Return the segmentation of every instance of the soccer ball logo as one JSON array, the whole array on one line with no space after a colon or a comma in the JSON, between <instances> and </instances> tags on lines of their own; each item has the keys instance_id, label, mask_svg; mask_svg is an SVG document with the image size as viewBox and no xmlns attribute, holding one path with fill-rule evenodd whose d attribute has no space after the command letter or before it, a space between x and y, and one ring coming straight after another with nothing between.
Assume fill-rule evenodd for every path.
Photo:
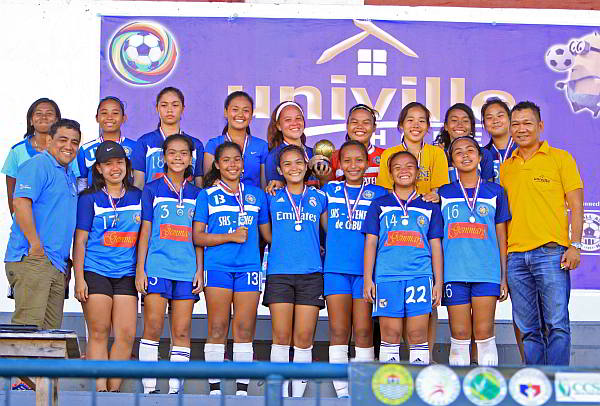
<instances>
[{"instance_id":1,"label":"soccer ball logo","mask_svg":"<svg viewBox=\"0 0 600 406\"><path fill-rule=\"evenodd\" d=\"M567 46L560 44L553 46L549 48L546 54L545 59L547 66L552 70L558 72L562 72L567 70L571 68L573 63L573 59L574 55L572 55Z\"/></svg>"},{"instance_id":2,"label":"soccer ball logo","mask_svg":"<svg viewBox=\"0 0 600 406\"><path fill-rule=\"evenodd\" d=\"M169 75L174 68L177 56L177 47L172 35L163 27L153 22L134 22L120 28L110 41L108 51L110 65L117 77L132 85L153 85L160 82Z\"/></svg>"},{"instance_id":3,"label":"soccer ball logo","mask_svg":"<svg viewBox=\"0 0 600 406\"><path fill-rule=\"evenodd\" d=\"M584 219L582 241L582 249L585 251L595 251L600 249L600 216L592 213L584 213Z\"/></svg>"}]
</instances>

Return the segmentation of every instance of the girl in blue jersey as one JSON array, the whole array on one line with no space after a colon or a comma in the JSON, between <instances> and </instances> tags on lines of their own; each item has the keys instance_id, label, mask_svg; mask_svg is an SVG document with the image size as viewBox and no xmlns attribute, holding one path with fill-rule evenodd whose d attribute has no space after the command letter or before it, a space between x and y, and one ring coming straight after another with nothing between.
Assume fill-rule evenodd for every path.
<instances>
[{"instance_id":1,"label":"girl in blue jersey","mask_svg":"<svg viewBox=\"0 0 600 406\"><path fill-rule=\"evenodd\" d=\"M319 309L324 308L322 265L320 251L319 224L325 225L327 221L327 198L323 192L313 187L306 186L305 181L307 166L303 148L296 145L290 145L281 150L278 161L278 170L285 180L286 186L276 192L275 196L267 195L272 225L272 245L268 260L267 278L263 304L269 307L272 319L272 335L271 362L289 362L289 351L292 340L294 344L294 362L307 363L312 362L312 345ZM292 386L292 397L302 397L306 386L306 381L293 381ZM287 383L283 393L287 397Z\"/></svg>"},{"instance_id":2,"label":"girl in blue jersey","mask_svg":"<svg viewBox=\"0 0 600 406\"><path fill-rule=\"evenodd\" d=\"M262 188L266 188L265 163L268 153L268 144L263 140L259 138L251 136L249 126L252 119L254 105L254 101L246 92L240 91L235 91L228 95L224 104L224 113L227 123L220 136L212 138L207 142L204 154L204 173L208 173L211 169L215 158L215 152L217 147L224 142L228 141L233 142L240 146L244 165L240 181L246 185L250 185Z\"/></svg>"},{"instance_id":3,"label":"girl in blue jersey","mask_svg":"<svg viewBox=\"0 0 600 406\"><path fill-rule=\"evenodd\" d=\"M234 317L232 321L233 339L233 361L250 362L254 359L252 343L254 336L258 302L260 295L260 278L259 231L268 243L271 239L271 229L265 193L258 187L245 184L240 181L244 167L241 148L236 143L225 141L216 148L212 167L205 177L205 188L198 196L194 221L194 244L205 248L203 266L205 270L204 287L208 317L208 337L204 348L206 361L223 362L227 337L231 304L233 304ZM236 395L247 395L249 379L237 379L237 388ZM220 380L209 378L210 394L220 394Z\"/></svg>"},{"instance_id":4,"label":"girl in blue jersey","mask_svg":"<svg viewBox=\"0 0 600 406\"><path fill-rule=\"evenodd\" d=\"M182 91L173 87L165 87L158 94L156 100L156 109L159 115L159 121L156 130L143 135L137 140L132 157L132 164L134 175L134 185L143 190L144 185L162 176L165 172L164 168L163 143L168 137L174 134L183 135L191 140L194 145L191 164L192 169L189 175L189 180L198 187L202 186L204 146L198 139L183 132L180 125L184 108L184 96Z\"/></svg>"},{"instance_id":5,"label":"girl in blue jersey","mask_svg":"<svg viewBox=\"0 0 600 406\"><path fill-rule=\"evenodd\" d=\"M494 181L499 184L499 168L506 158L510 157L517 147L512 138L510 131L510 109L506 102L498 98L490 98L484 104L481 109L481 115L485 129L490 136L490 141L484 148L490 152L493 158L494 174Z\"/></svg>"},{"instance_id":6,"label":"girl in blue jersey","mask_svg":"<svg viewBox=\"0 0 600 406\"><path fill-rule=\"evenodd\" d=\"M131 165L122 146L113 141L105 141L99 145L96 151L96 159L91 169L93 173L93 183L80 195L77 208L77 225L73 249L73 260L75 272L75 296L82 304L88 330L87 359L100 360L125 360L130 359L136 331L137 311L137 292L135 284L136 246L141 220L141 191L133 186L130 181ZM122 378L97 378L96 383L96 391L119 392ZM109 355L107 348L111 327L114 332L115 338Z\"/></svg>"},{"instance_id":7,"label":"girl in blue jersey","mask_svg":"<svg viewBox=\"0 0 600 406\"><path fill-rule=\"evenodd\" d=\"M369 362L374 360L373 335L373 322L371 316L371 306L363 297L363 260L364 236L360 231L369 206L373 200L388 193L384 188L371 184L364 183L364 175L369 165L368 150L362 142L352 140L344 143L339 150L339 163L345 179L341 181L331 181L322 188L327 196L328 217L326 227L326 252L324 270L324 293L327 302L330 340L329 359L330 363L348 363L348 344L352 331L355 341L356 361ZM339 398L348 397L348 381L332 381Z\"/></svg>"},{"instance_id":8,"label":"girl in blue jersey","mask_svg":"<svg viewBox=\"0 0 600 406\"><path fill-rule=\"evenodd\" d=\"M172 346L170 360L178 362L188 362L190 357L190 328L193 306L203 288L202 260L202 249L194 247L192 239L192 228L197 196L201 190L187 181L192 171L191 167L194 144L190 138L184 135L176 134L168 137L163 146L165 176L147 184L142 194L142 222L138 247L136 274L136 287L139 292L146 295L144 305L144 330L139 350L139 359L143 361L157 361L159 341L162 332L167 301L170 301L170 319ZM144 393L156 393L156 378L143 378ZM169 382L169 393L177 393L180 389L180 380L172 378Z\"/></svg>"},{"instance_id":9,"label":"girl in blue jersey","mask_svg":"<svg viewBox=\"0 0 600 406\"><path fill-rule=\"evenodd\" d=\"M463 103L456 103L447 110L444 122L444 126L436 138L436 143L444 149L448 158L449 166L449 174L450 182L456 181L457 177L456 169L451 166L451 158L448 152L449 145L455 139L459 137L466 136L475 137L476 129L476 125L474 113L470 107ZM483 150L481 163L478 168L483 179L489 180L494 178L494 171L493 158L491 154L488 150Z\"/></svg>"},{"instance_id":10,"label":"girl in blue jersey","mask_svg":"<svg viewBox=\"0 0 600 406\"><path fill-rule=\"evenodd\" d=\"M136 143L135 141L124 137L121 132L121 127L127 119L125 112L125 107L122 101L116 97L112 96L108 96L100 100L97 109L96 120L99 125L100 133L99 137L81 145L78 151L77 158L77 163L79 171L78 186L78 192L86 189L92 182L92 173L91 168L95 161L95 151L102 142L110 140L119 143L123 148L128 158L130 158Z\"/></svg>"},{"instance_id":11,"label":"girl in blue jersey","mask_svg":"<svg viewBox=\"0 0 600 406\"><path fill-rule=\"evenodd\" d=\"M393 192L373 201L368 210L362 229L365 235L364 252L364 298L374 304L373 317L379 317L381 335L380 362L399 361L399 349L404 317L410 351L410 363L428 364L430 357L427 340L429 313L440 304L443 281L443 257L441 243L443 232L443 221L438 205L423 200L416 192L418 161L410 152L400 151L393 154L388 161L389 172L394 182ZM435 276L435 284L432 288L432 272Z\"/></svg>"},{"instance_id":12,"label":"girl in blue jersey","mask_svg":"<svg viewBox=\"0 0 600 406\"><path fill-rule=\"evenodd\" d=\"M13 195L19 166L27 160L46 149L46 137L48 136L50 128L55 122L61 119L61 115L59 107L53 100L46 98L40 98L32 103L27 112L26 117L26 133L23 140L12 146L5 161L1 172L6 175L7 197L9 210L12 216L13 210Z\"/></svg>"},{"instance_id":13,"label":"girl in blue jersey","mask_svg":"<svg viewBox=\"0 0 600 406\"><path fill-rule=\"evenodd\" d=\"M507 198L502 187L496 183L487 181L480 177L477 170L478 164L482 158L481 149L473 138L466 136L455 139L450 145L449 150L452 158L452 162L458 173L458 180L439 189L444 223L444 296L442 304L447 306L452 337L451 336L450 365L470 365L469 347L473 332L477 346L478 365L493 366L498 365L498 356L494 334L494 321L496 302L506 300L508 293L506 278L507 244L506 222L511 219Z\"/></svg>"},{"instance_id":14,"label":"girl in blue jersey","mask_svg":"<svg viewBox=\"0 0 600 406\"><path fill-rule=\"evenodd\" d=\"M315 164L325 157L319 156L313 156L313 149L305 145L306 141L306 137L304 133L305 123L304 113L300 105L293 101L286 101L279 104L272 113L267 135L269 150L265 165L266 180L268 184L266 189L267 193L271 194L284 187L284 179L278 170L279 156L282 149L288 145L297 145L303 153L304 158L308 165L308 174L311 175L311 169L316 170ZM331 172L331 167L327 165L327 170L316 173L319 177L327 177ZM319 181L314 178L308 184L315 185L319 185Z\"/></svg>"}]
</instances>

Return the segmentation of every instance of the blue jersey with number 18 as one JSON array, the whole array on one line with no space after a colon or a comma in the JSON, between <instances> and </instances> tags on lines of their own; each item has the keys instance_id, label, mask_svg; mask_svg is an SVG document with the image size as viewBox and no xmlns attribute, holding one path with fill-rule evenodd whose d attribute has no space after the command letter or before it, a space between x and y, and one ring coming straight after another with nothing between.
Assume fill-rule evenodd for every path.
<instances>
[{"instance_id":1,"label":"blue jersey with number 18","mask_svg":"<svg viewBox=\"0 0 600 406\"><path fill-rule=\"evenodd\" d=\"M350 222L345 198L343 181L331 181L325 185L322 190L327 194L328 220L326 243L326 252L324 268L325 273L331 272L358 275L363 275L364 243L364 235L361 231L363 222L366 216L367 211L373 200L388 193L386 189L372 184L365 185L353 215L352 222ZM354 207L361 186L347 186L350 207Z\"/></svg>"},{"instance_id":2,"label":"blue jersey with number 18","mask_svg":"<svg viewBox=\"0 0 600 406\"><path fill-rule=\"evenodd\" d=\"M241 184L244 203L244 215L240 216L240 207L235 196L218 186L213 186L201 191L197 199L194 221L203 223L207 225L206 233L217 234L233 233L239 226L246 226L248 230L248 236L246 242L242 243L229 242L224 244L205 248L204 257L204 268L208 271L237 272L255 272L260 270L259 235L258 226L269 222L269 216L265 193L260 188Z\"/></svg>"},{"instance_id":3,"label":"blue jersey with number 18","mask_svg":"<svg viewBox=\"0 0 600 406\"><path fill-rule=\"evenodd\" d=\"M185 184L183 196L183 207L177 207L179 203L177 194L170 189L163 178L151 182L144 187L142 197L142 220L152 222L152 228L145 266L145 270L148 277L159 277L172 280L192 282L196 271L196 258L195 249L192 239L192 224L195 212L196 199L200 189L190 183Z\"/></svg>"},{"instance_id":4,"label":"blue jersey with number 18","mask_svg":"<svg viewBox=\"0 0 600 406\"><path fill-rule=\"evenodd\" d=\"M432 276L431 246L429 240L443 237L443 219L438 205L426 202L419 196L409 204L407 210L408 218L403 218L404 213L393 194L388 194L375 200L369 208L362 229L362 233L379 236L378 243L374 279L376 283L407 280L422 277Z\"/></svg>"}]
</instances>

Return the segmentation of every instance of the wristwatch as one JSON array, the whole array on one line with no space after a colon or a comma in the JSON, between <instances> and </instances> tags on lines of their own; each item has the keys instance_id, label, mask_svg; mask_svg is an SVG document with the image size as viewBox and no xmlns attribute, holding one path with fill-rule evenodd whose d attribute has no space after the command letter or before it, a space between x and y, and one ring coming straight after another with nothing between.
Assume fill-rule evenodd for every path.
<instances>
[{"instance_id":1,"label":"wristwatch","mask_svg":"<svg viewBox=\"0 0 600 406\"><path fill-rule=\"evenodd\" d=\"M571 246L575 247L576 249L581 250L582 246L582 243L578 242L571 242Z\"/></svg>"}]
</instances>

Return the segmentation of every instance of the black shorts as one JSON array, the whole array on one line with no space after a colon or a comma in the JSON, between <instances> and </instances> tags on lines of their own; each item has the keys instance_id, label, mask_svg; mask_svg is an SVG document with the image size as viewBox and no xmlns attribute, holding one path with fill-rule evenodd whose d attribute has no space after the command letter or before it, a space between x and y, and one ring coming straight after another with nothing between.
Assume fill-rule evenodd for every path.
<instances>
[{"instance_id":1,"label":"black shorts","mask_svg":"<svg viewBox=\"0 0 600 406\"><path fill-rule=\"evenodd\" d=\"M322 309L325 307L323 273L313 273L311 274L284 274L268 275L263 300L263 305L267 306L273 303L292 303L296 305L309 305L316 306Z\"/></svg>"},{"instance_id":2,"label":"black shorts","mask_svg":"<svg viewBox=\"0 0 600 406\"><path fill-rule=\"evenodd\" d=\"M91 271L84 271L84 280L86 281L88 288L88 294L103 294L111 297L114 295L126 295L139 296L135 285L135 276L126 276L119 278L110 278Z\"/></svg>"}]
</instances>

